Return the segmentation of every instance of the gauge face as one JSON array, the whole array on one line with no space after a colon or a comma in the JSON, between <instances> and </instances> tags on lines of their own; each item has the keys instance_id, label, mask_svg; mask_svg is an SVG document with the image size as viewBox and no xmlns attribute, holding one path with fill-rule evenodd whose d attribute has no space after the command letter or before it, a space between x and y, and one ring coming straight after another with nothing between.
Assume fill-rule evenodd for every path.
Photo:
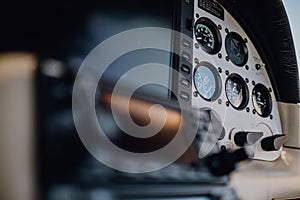
<instances>
[{"instance_id":1,"label":"gauge face","mask_svg":"<svg viewBox=\"0 0 300 200\"><path fill-rule=\"evenodd\" d=\"M246 84L242 77L236 74L231 74L227 79L225 85L225 90L227 98L229 102L235 109L239 110L243 109L247 106L249 97L248 89Z\"/></svg>"},{"instance_id":2,"label":"gauge face","mask_svg":"<svg viewBox=\"0 0 300 200\"><path fill-rule=\"evenodd\" d=\"M248 50L246 45L242 37L238 34L234 32L230 32L226 37L225 41L225 45L226 51L227 54L232 63L238 66L242 66L246 64L248 59Z\"/></svg>"},{"instance_id":3,"label":"gauge face","mask_svg":"<svg viewBox=\"0 0 300 200\"><path fill-rule=\"evenodd\" d=\"M197 91L200 96L204 99L208 101L212 101L218 98L218 97L220 93L220 79L219 75L215 69L212 65L206 62L202 62L195 68L194 75L194 84Z\"/></svg>"},{"instance_id":4,"label":"gauge face","mask_svg":"<svg viewBox=\"0 0 300 200\"><path fill-rule=\"evenodd\" d=\"M263 117L267 117L270 115L272 108L272 101L271 96L268 89L263 85L261 84L257 84L254 88L252 94L252 101L254 108L259 115Z\"/></svg>"},{"instance_id":5,"label":"gauge face","mask_svg":"<svg viewBox=\"0 0 300 200\"><path fill-rule=\"evenodd\" d=\"M196 21L195 26L195 37L197 41L200 45L202 49L206 52L210 54L215 54L220 51L221 47L221 36L219 30L218 30L216 25L210 20L207 18L200 18Z\"/></svg>"}]
</instances>

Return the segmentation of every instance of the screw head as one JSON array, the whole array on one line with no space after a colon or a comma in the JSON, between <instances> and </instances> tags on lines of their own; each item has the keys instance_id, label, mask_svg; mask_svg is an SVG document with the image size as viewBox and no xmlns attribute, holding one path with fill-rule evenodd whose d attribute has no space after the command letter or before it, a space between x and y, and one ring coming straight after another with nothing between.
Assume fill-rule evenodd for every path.
<instances>
[{"instance_id":1,"label":"screw head","mask_svg":"<svg viewBox=\"0 0 300 200\"><path fill-rule=\"evenodd\" d=\"M255 66L256 70L260 70L261 69L261 65L260 64L256 64Z\"/></svg>"},{"instance_id":2,"label":"screw head","mask_svg":"<svg viewBox=\"0 0 300 200\"><path fill-rule=\"evenodd\" d=\"M193 93L194 97L198 97L198 92L196 91Z\"/></svg>"},{"instance_id":3,"label":"screw head","mask_svg":"<svg viewBox=\"0 0 300 200\"><path fill-rule=\"evenodd\" d=\"M227 100L226 103L225 103L228 108L230 104Z\"/></svg>"}]
</instances>

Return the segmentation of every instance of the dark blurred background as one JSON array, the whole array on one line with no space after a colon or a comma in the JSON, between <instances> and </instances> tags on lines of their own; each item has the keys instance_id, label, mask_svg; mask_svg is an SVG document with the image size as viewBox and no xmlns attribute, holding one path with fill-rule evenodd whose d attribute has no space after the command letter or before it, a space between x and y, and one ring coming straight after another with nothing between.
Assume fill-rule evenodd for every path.
<instances>
[{"instance_id":1,"label":"dark blurred background","mask_svg":"<svg viewBox=\"0 0 300 200\"><path fill-rule=\"evenodd\" d=\"M22 82L19 76L9 81L18 84L16 92L10 88L6 90L15 95L11 97L6 91L2 90L7 99L21 99L17 104L28 109L21 119L28 118L26 123L34 124L32 128L24 130L24 135L31 135L25 139L27 147L30 142L30 147L35 150L34 155L28 159L24 157L24 166L34 166L33 176L28 175L28 179L36 183L37 197L41 199L88 199L79 195L84 190L89 191L88 187L96 187L101 189L100 185L106 185L107 181L103 174L109 178L111 171L102 165L87 152L79 138L74 125L72 113L72 87L79 66L92 49L106 39L116 34L129 29L141 27L160 27L172 29L175 2L171 0L157 1L120 0L104 1L10 1L2 2L0 8L0 54L15 52L34 53L37 67L31 67L36 71L25 72L26 82ZM163 52L152 50L144 50L130 53L122 56L112 64L108 79L114 80L136 65L152 62L156 62L167 65L171 65L171 57L169 52ZM23 175L29 171L21 165L15 166L9 171L10 167L5 165L2 171L5 180L12 180L10 184L0 184L0 197L13 199L14 194L3 192L13 187L17 188L15 196L22 196L21 188L25 189L24 184L30 185L28 181L22 183L19 175L14 179L9 178L10 174L19 171ZM2 140L7 143L9 135L15 135L11 140L13 144L22 132L22 121L15 118L21 110L11 109L1 117L9 119L13 122L3 133L6 137ZM10 145L15 153L11 154L3 152L4 158L11 159L19 150ZM102 110L105 116L110 120L110 113ZM17 60L23 56L18 55L11 60ZM19 71L18 62L15 66L15 71ZM168 81L168 73L162 77ZM100 194L97 198L108 199ZM10 128L14 126L21 128L17 130ZM2 107L7 107L8 103L4 103ZM86 189L79 189L83 184ZM26 85L25 89L19 85ZM35 85L31 82L33 77ZM13 114L9 117L8 112ZM35 182L32 177L36 177Z\"/></svg>"},{"instance_id":2,"label":"dark blurred background","mask_svg":"<svg viewBox=\"0 0 300 200\"><path fill-rule=\"evenodd\" d=\"M85 55L93 48L102 41L112 35L131 28L150 26L156 26L168 28L172 28L173 5L173 1L169 0L161 1L156 0L152 1L141 1L135 0L123 1L119 0L109 1L74 1L70 2L53 0L55 1L8 1L1 3L0 14L1 33L0 34L0 52L7 51L23 50L37 53L41 56L46 57L54 57L60 59L65 59L77 55Z\"/></svg>"}]
</instances>

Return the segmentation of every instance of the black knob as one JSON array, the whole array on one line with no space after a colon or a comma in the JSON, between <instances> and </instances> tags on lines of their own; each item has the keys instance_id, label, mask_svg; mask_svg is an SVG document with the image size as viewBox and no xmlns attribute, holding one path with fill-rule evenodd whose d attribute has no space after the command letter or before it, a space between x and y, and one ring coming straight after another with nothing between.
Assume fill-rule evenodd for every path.
<instances>
[{"instance_id":1,"label":"black knob","mask_svg":"<svg viewBox=\"0 0 300 200\"><path fill-rule=\"evenodd\" d=\"M262 138L261 145L262 149L266 151L277 151L282 147L285 142L287 138L287 136L283 134L278 134L276 135L270 136L263 139Z\"/></svg>"},{"instance_id":2,"label":"black knob","mask_svg":"<svg viewBox=\"0 0 300 200\"><path fill-rule=\"evenodd\" d=\"M229 152L225 150L220 152L216 154L211 155L206 158L205 163L209 170L211 174L215 175L216 176L222 176L227 175L233 171L234 171L238 162L245 160L249 158L247 153L245 149L243 148L238 149L232 152Z\"/></svg>"},{"instance_id":3,"label":"black knob","mask_svg":"<svg viewBox=\"0 0 300 200\"><path fill-rule=\"evenodd\" d=\"M261 132L246 132L240 131L242 132L237 132L234 136L234 141L237 146L242 147L245 145L252 145L256 143L263 135L263 133Z\"/></svg>"}]
</instances>

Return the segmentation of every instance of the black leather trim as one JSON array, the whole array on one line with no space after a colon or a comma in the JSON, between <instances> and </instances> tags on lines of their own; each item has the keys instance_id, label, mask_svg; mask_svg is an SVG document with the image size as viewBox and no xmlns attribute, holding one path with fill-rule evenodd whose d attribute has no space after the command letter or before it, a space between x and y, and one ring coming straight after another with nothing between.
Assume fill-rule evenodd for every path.
<instances>
[{"instance_id":1,"label":"black leather trim","mask_svg":"<svg viewBox=\"0 0 300 200\"><path fill-rule=\"evenodd\" d=\"M218 0L218 2L226 8L235 18L244 29L256 47L266 65L273 87L277 101L288 103L300 103L299 90L299 76L295 50L289 22L284 6L281 0L233 0Z\"/></svg>"}]
</instances>

